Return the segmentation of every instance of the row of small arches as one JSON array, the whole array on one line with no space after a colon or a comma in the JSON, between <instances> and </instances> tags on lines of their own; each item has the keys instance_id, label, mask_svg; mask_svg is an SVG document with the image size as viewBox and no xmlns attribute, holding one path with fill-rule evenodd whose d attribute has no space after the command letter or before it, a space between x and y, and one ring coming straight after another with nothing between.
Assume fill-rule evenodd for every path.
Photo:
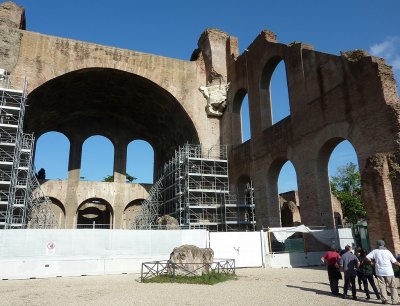
<instances>
[{"instance_id":1,"label":"row of small arches","mask_svg":"<svg viewBox=\"0 0 400 306\"><path fill-rule=\"evenodd\" d=\"M74 214L74 218L72 228L106 228L110 229L115 228L129 229L135 217L139 212L142 203L145 199L135 199L126 205L121 216L116 216L112 205L104 199L100 198L89 198L79 205ZM60 228L68 227L66 223L66 210L64 204L59 200L53 197L49 197L52 203L51 207ZM122 220L116 220L116 218L120 218Z\"/></svg>"},{"instance_id":2,"label":"row of small arches","mask_svg":"<svg viewBox=\"0 0 400 306\"><path fill-rule=\"evenodd\" d=\"M269 87L270 96L271 95L270 99L272 114L272 123L274 124L285 118L290 115L290 109L288 92L286 70L285 65L282 59L275 68L271 78L269 84L265 84ZM248 140L251 139L250 120L250 109L249 105L248 96L246 92L241 93L244 96L241 102L240 108L242 144Z\"/></svg>"},{"instance_id":3,"label":"row of small arches","mask_svg":"<svg viewBox=\"0 0 400 306\"><path fill-rule=\"evenodd\" d=\"M57 132L49 132L40 136L36 143L35 160L35 166L37 170L41 168L45 169L46 173L46 179L67 179L68 173L68 163L70 148L70 143L68 139L64 134ZM107 177L113 175L114 153L114 147L112 143L108 138L98 135L94 135L85 140L82 147L82 155L80 176L81 180L98 181L102 181ZM143 140L135 140L128 144L127 151L127 173L134 177L136 183L153 183L154 154L154 150L150 143Z\"/></svg>"},{"instance_id":4,"label":"row of small arches","mask_svg":"<svg viewBox=\"0 0 400 306\"><path fill-rule=\"evenodd\" d=\"M37 146L35 164L37 168L42 168L46 169L47 179L66 179L68 172L69 141L63 134L56 132L50 132L41 136L37 142ZM102 181L108 175L113 175L113 145L108 139L102 136L92 136L85 141L83 145L82 154L81 179L86 180ZM154 151L152 147L148 142L141 140L135 140L128 145L127 168L127 173L136 178L135 183L153 183L154 161ZM336 146L329 159L329 172L330 176L335 174L338 167L350 162L357 164L357 157L353 147L348 141L344 141ZM296 172L291 162L287 161L281 169L278 181L278 191L281 193L293 190L297 190L297 185ZM102 154L97 153L102 150Z\"/></svg>"}]
</instances>

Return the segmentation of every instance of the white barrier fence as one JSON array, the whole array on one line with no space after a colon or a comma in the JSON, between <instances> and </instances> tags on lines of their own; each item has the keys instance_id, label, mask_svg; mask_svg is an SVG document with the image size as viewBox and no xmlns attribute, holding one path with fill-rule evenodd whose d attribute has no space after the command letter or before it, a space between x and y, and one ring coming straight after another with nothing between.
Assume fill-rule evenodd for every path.
<instances>
[{"instance_id":1,"label":"white barrier fence","mask_svg":"<svg viewBox=\"0 0 400 306\"><path fill-rule=\"evenodd\" d=\"M205 247L209 245L207 230L173 230L159 231L82 229L83 230L6 230L0 231L0 279L38 278L46 277L92 275L131 273L140 273L141 262L168 259L170 254L174 247L184 244L191 244L201 247Z\"/></svg>"},{"instance_id":2,"label":"white barrier fence","mask_svg":"<svg viewBox=\"0 0 400 306\"><path fill-rule=\"evenodd\" d=\"M214 251L215 258L224 258L235 259L236 267L291 267L320 265L321 252L270 253L267 232L209 232L202 230L118 230L83 229L81 230L6 230L0 231L0 279L20 279L65 276L96 275L130 273L140 273L142 262L168 259L174 247L185 244L191 244L200 247L211 247ZM346 238L343 246L353 242L350 229L344 229L338 231L339 238Z\"/></svg>"}]
</instances>

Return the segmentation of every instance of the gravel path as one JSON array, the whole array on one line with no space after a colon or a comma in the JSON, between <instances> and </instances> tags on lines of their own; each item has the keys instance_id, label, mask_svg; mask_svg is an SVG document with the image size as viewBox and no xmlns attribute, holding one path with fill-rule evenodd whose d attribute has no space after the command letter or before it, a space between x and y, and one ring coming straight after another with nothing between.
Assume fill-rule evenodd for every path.
<instances>
[{"instance_id":1,"label":"gravel path","mask_svg":"<svg viewBox=\"0 0 400 306\"><path fill-rule=\"evenodd\" d=\"M139 282L139 274L124 275L93 276L22 280L0 280L0 305L154 305L272 305L299 305L377 305L382 303L373 297L370 301L366 301L364 292L358 292L359 301L347 300L331 296L326 272L324 268L267 269L260 268L237 269L238 280L230 281L212 286L204 285L172 284L145 284ZM340 286L344 285L341 280Z\"/></svg>"}]
</instances>

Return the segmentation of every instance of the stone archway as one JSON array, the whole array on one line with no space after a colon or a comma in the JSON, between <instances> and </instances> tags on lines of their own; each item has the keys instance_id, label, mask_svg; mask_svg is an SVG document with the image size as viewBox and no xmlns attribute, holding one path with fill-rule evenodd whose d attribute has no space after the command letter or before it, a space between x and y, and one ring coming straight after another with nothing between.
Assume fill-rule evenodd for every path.
<instances>
[{"instance_id":1,"label":"stone archway","mask_svg":"<svg viewBox=\"0 0 400 306\"><path fill-rule=\"evenodd\" d=\"M138 213L144 200L145 199L136 199L129 203L125 208L122 217L122 221L121 228L125 229L129 229L135 217Z\"/></svg>"},{"instance_id":2,"label":"stone archway","mask_svg":"<svg viewBox=\"0 0 400 306\"><path fill-rule=\"evenodd\" d=\"M135 139L143 139L151 143L155 151L155 168L160 167L172 154L176 148L185 143L199 143L199 137L193 122L180 103L167 91L155 83L138 75L114 69L98 68L87 68L62 75L47 82L35 89L29 96L30 107L26 111L25 130L38 136L48 131L58 131L65 134L71 141L71 151L77 141L97 134L107 136L115 145L122 143L126 144ZM69 163L69 171L76 169L79 165Z\"/></svg>"},{"instance_id":3,"label":"stone archway","mask_svg":"<svg viewBox=\"0 0 400 306\"><path fill-rule=\"evenodd\" d=\"M108 202L103 199L97 198L92 198L84 201L78 208L76 214L76 228L100 228L109 229L113 228L113 210L111 206Z\"/></svg>"},{"instance_id":4,"label":"stone archway","mask_svg":"<svg viewBox=\"0 0 400 306\"><path fill-rule=\"evenodd\" d=\"M66 214L65 207L61 201L53 197L49 197L52 203L51 208L54 214L60 228L64 228L65 226L65 220Z\"/></svg>"}]
</instances>

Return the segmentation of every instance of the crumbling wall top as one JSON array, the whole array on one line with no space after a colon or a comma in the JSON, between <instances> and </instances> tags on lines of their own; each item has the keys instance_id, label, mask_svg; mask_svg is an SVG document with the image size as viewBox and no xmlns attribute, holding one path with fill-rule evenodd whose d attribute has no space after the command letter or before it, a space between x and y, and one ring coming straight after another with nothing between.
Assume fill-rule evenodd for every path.
<instances>
[{"instance_id":1,"label":"crumbling wall top","mask_svg":"<svg viewBox=\"0 0 400 306\"><path fill-rule=\"evenodd\" d=\"M9 1L1 3L0 4L0 27L7 27L20 29L24 30L26 29L25 10L23 7L19 6L16 3Z\"/></svg>"},{"instance_id":2,"label":"crumbling wall top","mask_svg":"<svg viewBox=\"0 0 400 306\"><path fill-rule=\"evenodd\" d=\"M264 39L270 42L276 42L274 43L278 42L277 39L277 35L273 32L269 30L265 29L261 31L260 35L263 36Z\"/></svg>"}]
</instances>

